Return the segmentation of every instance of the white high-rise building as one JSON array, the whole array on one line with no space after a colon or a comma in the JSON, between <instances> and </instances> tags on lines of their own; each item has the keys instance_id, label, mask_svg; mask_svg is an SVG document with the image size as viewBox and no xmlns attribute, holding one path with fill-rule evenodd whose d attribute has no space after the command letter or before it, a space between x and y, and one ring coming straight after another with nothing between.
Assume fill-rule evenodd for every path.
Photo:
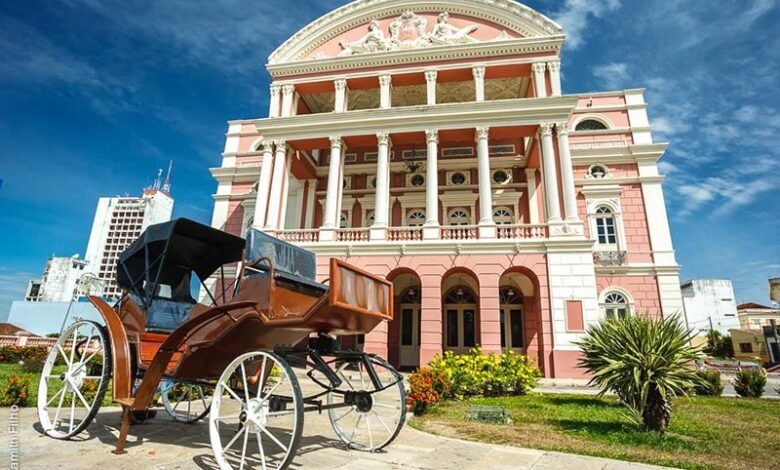
<instances>
[{"instance_id":1,"label":"white high-rise building","mask_svg":"<svg viewBox=\"0 0 780 470\"><path fill-rule=\"evenodd\" d=\"M103 296L110 298L118 298L122 293L115 281L117 260L119 255L131 243L150 225L168 221L171 219L174 201L167 190L169 186L167 182L160 190L158 184L144 191L141 197L105 197L99 199L89 240L85 259L88 263L88 269L99 277L103 286Z\"/></svg>"},{"instance_id":2,"label":"white high-rise building","mask_svg":"<svg viewBox=\"0 0 780 470\"><path fill-rule=\"evenodd\" d=\"M25 297L25 301L41 302L69 302L72 298L74 290L79 279L86 272L87 261L80 258L78 254L68 257L51 257L47 262L45 270L40 280L30 280Z\"/></svg>"}]
</instances>

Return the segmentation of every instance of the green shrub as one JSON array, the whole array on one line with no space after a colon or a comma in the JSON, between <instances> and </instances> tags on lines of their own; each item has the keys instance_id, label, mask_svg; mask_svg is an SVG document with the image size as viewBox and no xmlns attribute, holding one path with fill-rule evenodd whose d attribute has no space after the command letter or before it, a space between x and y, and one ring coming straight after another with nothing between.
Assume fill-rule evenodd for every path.
<instances>
[{"instance_id":1,"label":"green shrub","mask_svg":"<svg viewBox=\"0 0 780 470\"><path fill-rule=\"evenodd\" d=\"M4 384L0 384L0 406L6 407L15 405L22 407L26 406L30 398L29 390L30 386L28 379L19 375L10 375Z\"/></svg>"},{"instance_id":2,"label":"green shrub","mask_svg":"<svg viewBox=\"0 0 780 470\"><path fill-rule=\"evenodd\" d=\"M592 377L590 383L601 388L601 395L612 390L628 408L633 419L646 429L664 433L671 421L671 398L678 395L686 395L702 380L691 365L699 356L699 351L689 346L693 333L685 328L677 316L672 316L662 319L653 319L646 315L631 315L621 318L606 319L589 328L584 339L577 343L583 352L578 365L588 371Z\"/></svg>"},{"instance_id":3,"label":"green shrub","mask_svg":"<svg viewBox=\"0 0 780 470\"><path fill-rule=\"evenodd\" d=\"M407 404L410 405L415 415L419 416L423 414L432 406L436 404L444 393L446 386L444 379L441 375L436 373L431 368L425 367L419 369L412 374L410 378L410 391L407 397Z\"/></svg>"},{"instance_id":4,"label":"green shrub","mask_svg":"<svg viewBox=\"0 0 780 470\"><path fill-rule=\"evenodd\" d=\"M44 346L17 346L4 346L0 347L0 363L10 363L15 364L21 361L30 361L43 363L48 355L49 348Z\"/></svg>"},{"instance_id":5,"label":"green shrub","mask_svg":"<svg viewBox=\"0 0 780 470\"><path fill-rule=\"evenodd\" d=\"M752 368L748 369L744 369L738 372L733 382L734 389L740 396L745 397L760 398L764 392L766 384L766 374L763 369Z\"/></svg>"},{"instance_id":6,"label":"green shrub","mask_svg":"<svg viewBox=\"0 0 780 470\"><path fill-rule=\"evenodd\" d=\"M524 394L535 386L542 372L525 356L508 350L501 354L485 353L479 348L473 348L468 354L456 355L449 351L441 355L436 355L429 365L433 372L443 378L445 386L443 392L445 397L461 399L470 396L482 395L486 396L517 395Z\"/></svg>"},{"instance_id":7,"label":"green shrub","mask_svg":"<svg viewBox=\"0 0 780 470\"><path fill-rule=\"evenodd\" d=\"M696 374L700 377L701 383L694 384L694 394L702 396L719 396L722 394L724 387L721 380L721 375L719 371L715 370L698 370Z\"/></svg>"}]
</instances>

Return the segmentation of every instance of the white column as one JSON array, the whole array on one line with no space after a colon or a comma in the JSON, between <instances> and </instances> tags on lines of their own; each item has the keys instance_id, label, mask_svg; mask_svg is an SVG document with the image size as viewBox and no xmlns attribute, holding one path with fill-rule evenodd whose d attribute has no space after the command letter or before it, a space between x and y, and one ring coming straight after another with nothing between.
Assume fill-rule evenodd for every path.
<instances>
[{"instance_id":1,"label":"white column","mask_svg":"<svg viewBox=\"0 0 780 470\"><path fill-rule=\"evenodd\" d=\"M285 170L283 174L283 180L280 194L281 204L278 220L278 229L283 231L286 227L287 214L289 198L289 187L290 171L292 160L292 150L288 149L285 161Z\"/></svg>"},{"instance_id":2,"label":"white column","mask_svg":"<svg viewBox=\"0 0 780 470\"><path fill-rule=\"evenodd\" d=\"M334 81L335 93L335 99L334 112L342 112L346 111L346 103L347 83L347 79L337 79Z\"/></svg>"},{"instance_id":3,"label":"white column","mask_svg":"<svg viewBox=\"0 0 780 470\"><path fill-rule=\"evenodd\" d=\"M281 86L277 84L271 84L270 87L269 113L269 118L274 118L279 116L280 98L281 90Z\"/></svg>"},{"instance_id":4,"label":"white column","mask_svg":"<svg viewBox=\"0 0 780 470\"><path fill-rule=\"evenodd\" d=\"M374 223L371 228L371 239L384 239L386 235L386 229L388 225L389 213L389 149L390 139L388 133L377 133L378 146L377 163L377 177L375 197L375 202Z\"/></svg>"},{"instance_id":5,"label":"white column","mask_svg":"<svg viewBox=\"0 0 780 470\"><path fill-rule=\"evenodd\" d=\"M574 183L573 167L570 152L568 133L568 122L560 122L556 124L556 130L561 168L561 182L563 191L565 215L566 222L579 222L579 218L576 197L576 191Z\"/></svg>"},{"instance_id":6,"label":"white column","mask_svg":"<svg viewBox=\"0 0 780 470\"><path fill-rule=\"evenodd\" d=\"M560 209L560 204L558 190L557 172L556 168L552 135L553 123L540 123L541 145L542 160L545 188L545 197L547 209L547 222L561 222Z\"/></svg>"},{"instance_id":7,"label":"white column","mask_svg":"<svg viewBox=\"0 0 780 470\"><path fill-rule=\"evenodd\" d=\"M337 196L336 225L336 227L339 228L341 227L340 223L342 212L343 201L344 183L345 176L344 171L345 158L346 154L346 147L344 144L342 147L340 156L339 173L338 198Z\"/></svg>"},{"instance_id":8,"label":"white column","mask_svg":"<svg viewBox=\"0 0 780 470\"><path fill-rule=\"evenodd\" d=\"M433 70L429 70L425 72L426 85L427 89L427 105L436 105L436 87L437 71Z\"/></svg>"},{"instance_id":9,"label":"white column","mask_svg":"<svg viewBox=\"0 0 780 470\"><path fill-rule=\"evenodd\" d=\"M545 70L546 66L545 63L538 62L532 64L533 77L535 90L536 90L536 97L544 97L548 96L545 78Z\"/></svg>"},{"instance_id":10,"label":"white column","mask_svg":"<svg viewBox=\"0 0 780 470\"><path fill-rule=\"evenodd\" d=\"M475 86L475 94L477 102L481 102L485 100L485 84L484 80L485 76L485 66L477 66L472 69Z\"/></svg>"},{"instance_id":11,"label":"white column","mask_svg":"<svg viewBox=\"0 0 780 470\"><path fill-rule=\"evenodd\" d=\"M426 180L426 219L423 230L423 235L425 239L438 239L440 234L439 228L438 191L438 170L437 166L438 150L438 131L434 129L425 130L427 145Z\"/></svg>"},{"instance_id":12,"label":"white column","mask_svg":"<svg viewBox=\"0 0 780 470\"><path fill-rule=\"evenodd\" d=\"M391 75L379 75L380 91L380 109L388 109L392 107L391 90L392 80Z\"/></svg>"},{"instance_id":13,"label":"white column","mask_svg":"<svg viewBox=\"0 0 780 470\"><path fill-rule=\"evenodd\" d=\"M539 224L538 195L537 192L536 169L532 168L526 169L527 189L529 213L529 223L534 225Z\"/></svg>"},{"instance_id":14,"label":"white column","mask_svg":"<svg viewBox=\"0 0 780 470\"><path fill-rule=\"evenodd\" d=\"M307 187L308 187L307 191L306 212L304 227L302 228L310 229L313 225L313 220L315 208L316 198L316 193L317 179L306 180Z\"/></svg>"},{"instance_id":15,"label":"white column","mask_svg":"<svg viewBox=\"0 0 780 470\"><path fill-rule=\"evenodd\" d=\"M258 184L257 195L253 220L253 226L261 229L265 227L266 215L268 205L273 163L273 141L263 141L262 145L263 151L263 157L260 176Z\"/></svg>"},{"instance_id":16,"label":"white column","mask_svg":"<svg viewBox=\"0 0 780 470\"><path fill-rule=\"evenodd\" d=\"M325 235L325 240L333 240L333 232L337 227L338 220L337 216L339 187L341 183L340 178L340 170L342 142L341 137L330 137L331 147L325 207L322 229L327 231L320 234L321 241Z\"/></svg>"},{"instance_id":17,"label":"white column","mask_svg":"<svg viewBox=\"0 0 780 470\"><path fill-rule=\"evenodd\" d=\"M292 115L292 109L293 97L295 90L295 86L291 84L286 84L282 86L282 98L281 113L281 117L287 117Z\"/></svg>"},{"instance_id":18,"label":"white column","mask_svg":"<svg viewBox=\"0 0 780 470\"><path fill-rule=\"evenodd\" d=\"M476 128L478 168L479 198L480 218L479 225L484 227L480 227L480 238L495 238L495 224L493 217L491 179L489 159L489 145L488 140L489 132L489 128L485 127Z\"/></svg>"},{"instance_id":19,"label":"white column","mask_svg":"<svg viewBox=\"0 0 780 470\"><path fill-rule=\"evenodd\" d=\"M271 187L265 229L270 231L277 230L279 226L279 219L282 208L285 174L287 170L286 156L287 148L285 141L274 141L276 148Z\"/></svg>"},{"instance_id":20,"label":"white column","mask_svg":"<svg viewBox=\"0 0 780 470\"><path fill-rule=\"evenodd\" d=\"M560 96L562 93L561 86L561 82L560 69L561 65L560 61L554 61L550 62L547 62L547 68L550 74L551 96Z\"/></svg>"}]
</instances>

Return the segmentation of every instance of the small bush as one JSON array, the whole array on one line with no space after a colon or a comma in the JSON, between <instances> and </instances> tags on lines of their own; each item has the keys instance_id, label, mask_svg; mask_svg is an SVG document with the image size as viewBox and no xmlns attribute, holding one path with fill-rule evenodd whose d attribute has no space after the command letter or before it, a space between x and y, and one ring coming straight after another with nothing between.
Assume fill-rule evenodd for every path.
<instances>
[{"instance_id":1,"label":"small bush","mask_svg":"<svg viewBox=\"0 0 780 470\"><path fill-rule=\"evenodd\" d=\"M29 400L30 396L29 390L30 386L28 379L22 376L16 375L12 375L7 378L6 384L0 384L0 406L4 406L6 407L15 405L21 407L26 406Z\"/></svg>"},{"instance_id":2,"label":"small bush","mask_svg":"<svg viewBox=\"0 0 780 470\"><path fill-rule=\"evenodd\" d=\"M8 363L15 364L21 361L30 361L43 363L48 355L49 349L44 346L2 346L0 349L0 363Z\"/></svg>"},{"instance_id":3,"label":"small bush","mask_svg":"<svg viewBox=\"0 0 780 470\"><path fill-rule=\"evenodd\" d=\"M439 401L445 389L446 385L443 377L427 367L419 369L410 376L410 391L407 398L407 402L412 408L415 415L419 416L425 413L428 409Z\"/></svg>"},{"instance_id":4,"label":"small bush","mask_svg":"<svg viewBox=\"0 0 780 470\"><path fill-rule=\"evenodd\" d=\"M721 380L721 375L719 371L715 370L698 370L697 375L701 380L700 382L694 385L694 394L702 396L719 396L722 394L724 387Z\"/></svg>"},{"instance_id":5,"label":"small bush","mask_svg":"<svg viewBox=\"0 0 780 470\"><path fill-rule=\"evenodd\" d=\"M468 354L456 355L449 351L442 355L436 355L429 365L433 372L443 377L446 386L443 391L447 398L455 398L460 399L470 396L482 395L486 396L521 395L534 387L542 373L527 357L508 350L501 354L485 353L479 348L473 348Z\"/></svg>"},{"instance_id":6,"label":"small bush","mask_svg":"<svg viewBox=\"0 0 780 470\"><path fill-rule=\"evenodd\" d=\"M23 372L28 373L41 373L44 365L44 361L28 360L20 361L21 368Z\"/></svg>"},{"instance_id":7,"label":"small bush","mask_svg":"<svg viewBox=\"0 0 780 470\"><path fill-rule=\"evenodd\" d=\"M733 382L734 389L740 396L745 397L760 398L764 392L766 384L766 374L764 370L751 368L752 369L745 369L738 372Z\"/></svg>"}]
</instances>

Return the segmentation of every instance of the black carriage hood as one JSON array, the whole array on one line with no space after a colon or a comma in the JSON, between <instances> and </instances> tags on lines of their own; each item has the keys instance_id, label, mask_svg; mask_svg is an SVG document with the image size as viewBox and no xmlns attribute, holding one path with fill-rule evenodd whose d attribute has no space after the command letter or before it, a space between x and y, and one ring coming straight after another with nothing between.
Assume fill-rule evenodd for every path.
<instances>
[{"instance_id":1,"label":"black carriage hood","mask_svg":"<svg viewBox=\"0 0 780 470\"><path fill-rule=\"evenodd\" d=\"M241 261L246 240L239 237L185 218L179 218L171 221L149 226L119 257L117 268L117 282L120 287L129 290L141 291L148 270L148 282L178 286L188 282L190 273L194 272L201 280L205 280L224 264Z\"/></svg>"}]
</instances>

